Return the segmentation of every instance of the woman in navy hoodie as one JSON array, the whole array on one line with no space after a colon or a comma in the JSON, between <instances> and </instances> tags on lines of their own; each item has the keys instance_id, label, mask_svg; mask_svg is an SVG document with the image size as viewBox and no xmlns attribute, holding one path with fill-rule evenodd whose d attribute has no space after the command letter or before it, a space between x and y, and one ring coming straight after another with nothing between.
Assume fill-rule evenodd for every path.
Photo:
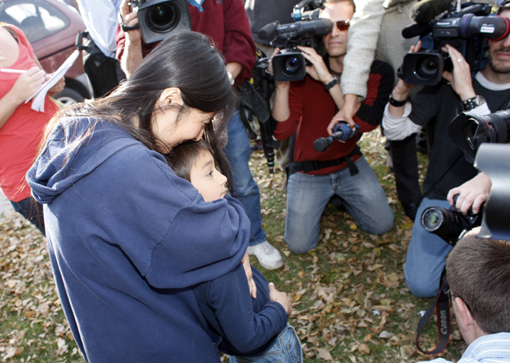
<instances>
[{"instance_id":1,"label":"woman in navy hoodie","mask_svg":"<svg viewBox=\"0 0 510 363\"><path fill-rule=\"evenodd\" d=\"M249 239L250 223L240 203L230 196L207 204L190 183L176 176L163 157L181 142L205 137L210 141L216 155L224 156L215 144L215 133L224 127L235 99L223 61L206 36L191 31L172 34L148 55L133 76L108 97L63 110L50 124L43 140L42 150L27 176L34 198L43 205L49 253L60 298L75 339L86 360L90 362L220 362L218 351L207 334L207 324L197 305L192 286L222 276L237 267L246 251ZM220 161L220 168L226 173L225 164ZM215 131L211 125L215 117Z\"/></svg>"}]
</instances>

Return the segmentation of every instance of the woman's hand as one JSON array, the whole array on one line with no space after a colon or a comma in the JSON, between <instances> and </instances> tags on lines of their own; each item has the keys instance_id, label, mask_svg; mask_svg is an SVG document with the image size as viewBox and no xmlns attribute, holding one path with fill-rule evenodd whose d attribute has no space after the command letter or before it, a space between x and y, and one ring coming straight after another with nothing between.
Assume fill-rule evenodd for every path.
<instances>
[{"instance_id":1,"label":"woman's hand","mask_svg":"<svg viewBox=\"0 0 510 363\"><path fill-rule=\"evenodd\" d=\"M52 88L48 90L48 94L52 96L52 97L59 93L63 91L65 86L65 79L63 76ZM49 80L51 77L52 76L47 74L46 77L45 81Z\"/></svg>"},{"instance_id":2,"label":"woman's hand","mask_svg":"<svg viewBox=\"0 0 510 363\"><path fill-rule=\"evenodd\" d=\"M290 299L287 295L286 293L278 291L272 282L270 283L269 284L269 292L270 300L273 302L277 302L283 306L287 313L289 316L292 310L292 305Z\"/></svg>"},{"instance_id":3,"label":"woman's hand","mask_svg":"<svg viewBox=\"0 0 510 363\"><path fill-rule=\"evenodd\" d=\"M451 189L447 195L447 199L450 204L454 206L454 196L459 195L455 204L456 208L464 214L467 214L470 207L475 214L479 213L481 206L489 197L491 185L491 180L483 171L475 177L458 187Z\"/></svg>"},{"instance_id":4,"label":"woman's hand","mask_svg":"<svg viewBox=\"0 0 510 363\"><path fill-rule=\"evenodd\" d=\"M247 277L248 283L250 290L250 294L255 300L257 293L257 288L256 284L253 279L253 275L249 258L249 255L247 251L242 259L242 263L245 270L245 273Z\"/></svg>"},{"instance_id":5,"label":"woman's hand","mask_svg":"<svg viewBox=\"0 0 510 363\"><path fill-rule=\"evenodd\" d=\"M21 74L10 91L16 98L18 106L34 94L40 87L45 79L45 71L37 67L34 67Z\"/></svg>"}]
</instances>

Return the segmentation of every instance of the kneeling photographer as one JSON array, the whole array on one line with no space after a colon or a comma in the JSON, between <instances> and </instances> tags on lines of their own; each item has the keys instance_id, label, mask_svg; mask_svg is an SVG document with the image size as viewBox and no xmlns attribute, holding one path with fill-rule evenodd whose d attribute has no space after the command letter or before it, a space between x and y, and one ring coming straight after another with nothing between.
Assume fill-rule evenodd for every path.
<instances>
[{"instance_id":1,"label":"kneeling photographer","mask_svg":"<svg viewBox=\"0 0 510 363\"><path fill-rule=\"evenodd\" d=\"M411 292L418 297L432 297L438 293L440 276L445 264L445 260L452 247L440 237L427 232L420 223L420 218L424 209L431 206L443 207L448 209L453 202L453 196L459 194L456 204L457 208L464 213L472 206L475 213L486 198L487 182L483 173L478 175L472 163L466 161L462 151L448 138L448 125L460 112L468 112L475 115L482 115L508 108L510 99L510 37L506 36L502 39L489 41L489 57L487 66L472 78L471 71L473 64L469 64L461 53L447 42L442 48L453 64L452 72L445 71L441 73L446 82L442 81L435 85L426 87L417 94L411 102L407 102L412 85L400 79L392 94L384 114L383 123L386 137L391 140L401 140L423 127L427 127L427 133L432 139L429 155L429 164L423 186L423 197L417 212L408 249L404 271L406 282ZM510 3L504 3L497 13L503 17L510 18ZM411 48L411 52L419 51L421 43ZM485 188L476 190L481 184Z\"/></svg>"},{"instance_id":2,"label":"kneeling photographer","mask_svg":"<svg viewBox=\"0 0 510 363\"><path fill-rule=\"evenodd\" d=\"M337 194L346 209L355 219L359 227L370 233L381 234L388 232L393 227L393 214L380 183L356 144L362 133L375 129L380 123L384 106L393 85L393 72L388 64L378 61L373 62L367 86L368 92L354 119L356 126L353 131L346 123L340 123L332 135L328 135L327 128L332 118L344 102L343 93L339 82L343 69L343 60L346 54L349 24L355 10L353 0L331 0L324 3L321 18L330 20L333 24L332 30L322 38L327 55L321 57L313 47L297 47L311 65L306 66L306 75L303 80L283 81L276 76L276 92L272 115L278 122L274 135L278 140L292 136L287 194L287 212L284 239L293 253L304 253L317 246L320 229L320 218L330 198ZM275 68L280 63L271 62Z\"/></svg>"}]
</instances>

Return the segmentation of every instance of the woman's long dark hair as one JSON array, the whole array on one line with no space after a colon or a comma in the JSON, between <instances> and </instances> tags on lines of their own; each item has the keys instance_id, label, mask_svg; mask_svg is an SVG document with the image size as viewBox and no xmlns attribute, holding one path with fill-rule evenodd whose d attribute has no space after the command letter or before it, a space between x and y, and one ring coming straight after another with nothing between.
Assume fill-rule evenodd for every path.
<instances>
[{"instance_id":1,"label":"woman's long dark hair","mask_svg":"<svg viewBox=\"0 0 510 363\"><path fill-rule=\"evenodd\" d=\"M100 120L117 124L150 149L163 153L167 152L164 141L158 140L152 129L154 114L158 111L157 102L161 94L166 88L179 87L184 104L179 111L177 122L185 122L179 117L191 108L206 112L216 112L214 128L212 122L206 125L205 137L210 143L216 158L223 159L225 154L217 147L216 136L225 129L235 104L236 99L226 71L224 61L207 36L196 32L186 31L171 34L154 49L143 61L130 79L124 82L108 96L89 103L76 104L62 110L52 119L46 130L41 149L61 117L68 117L76 120L86 117L94 119L88 134L81 136L84 141ZM218 160L220 168L223 168L224 161Z\"/></svg>"}]
</instances>

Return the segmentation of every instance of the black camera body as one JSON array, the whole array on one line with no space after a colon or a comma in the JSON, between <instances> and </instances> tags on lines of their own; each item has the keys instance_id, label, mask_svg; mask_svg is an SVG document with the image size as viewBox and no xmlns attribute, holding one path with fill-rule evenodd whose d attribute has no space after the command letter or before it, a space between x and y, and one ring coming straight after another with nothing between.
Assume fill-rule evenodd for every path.
<instances>
[{"instance_id":1,"label":"black camera body","mask_svg":"<svg viewBox=\"0 0 510 363\"><path fill-rule=\"evenodd\" d=\"M508 35L510 28L508 19L500 16L489 16L491 9L491 4L482 4L464 3L461 12L447 12L441 19L432 21L427 24L418 24L407 27L403 31L404 37L409 38L420 35L423 43L424 51L407 54L397 75L409 84L436 85L441 81L443 70L450 71L454 68L448 54L443 52L442 48L448 44L457 49L468 63L473 74L484 67L489 54L489 46L487 40L499 40Z\"/></svg>"},{"instance_id":2,"label":"black camera body","mask_svg":"<svg viewBox=\"0 0 510 363\"><path fill-rule=\"evenodd\" d=\"M319 54L322 49L322 37L332 31L333 27L333 23L328 19L319 19L319 16L321 4L311 0L305 0L295 6L293 13L291 15L295 23L281 24L278 22L268 24L261 29L258 34L261 39L267 39L270 35L276 34L270 44L281 49L280 53L273 57L272 65L273 71L273 76L276 81L298 81L304 79L306 75L306 65L309 65L301 52L296 46L302 46L314 48ZM303 11L308 6L312 6L313 10Z\"/></svg>"},{"instance_id":3,"label":"black camera body","mask_svg":"<svg viewBox=\"0 0 510 363\"><path fill-rule=\"evenodd\" d=\"M132 0L132 9L137 12L140 28L143 39L147 44L163 40L172 32L179 31L187 31L191 30L191 23L187 1L185 0Z\"/></svg>"},{"instance_id":4,"label":"black camera body","mask_svg":"<svg viewBox=\"0 0 510 363\"><path fill-rule=\"evenodd\" d=\"M448 136L453 143L462 150L467 161L473 163L477 152L480 146L484 143L497 143L506 144L510 139L510 110L502 110L491 114L480 116L470 115L467 113L462 113L452 120L448 128Z\"/></svg>"},{"instance_id":5,"label":"black camera body","mask_svg":"<svg viewBox=\"0 0 510 363\"><path fill-rule=\"evenodd\" d=\"M427 232L435 234L442 238L446 242L453 246L468 231L481 224L482 217L482 213L475 214L470 210L466 216L460 212L453 206L448 209L437 206L433 206L425 209L421 214L420 221L423 227Z\"/></svg>"}]
</instances>

